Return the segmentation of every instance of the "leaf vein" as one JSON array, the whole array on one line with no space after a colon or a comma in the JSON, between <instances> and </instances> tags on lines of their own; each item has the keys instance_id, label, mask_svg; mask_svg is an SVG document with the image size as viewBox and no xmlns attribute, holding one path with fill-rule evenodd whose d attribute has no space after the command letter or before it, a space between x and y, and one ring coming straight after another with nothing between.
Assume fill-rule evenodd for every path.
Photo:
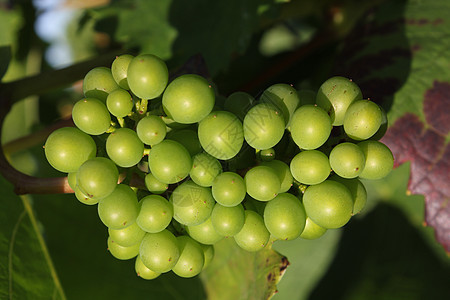
<instances>
[{"instance_id":1,"label":"leaf vein","mask_svg":"<svg viewBox=\"0 0 450 300\"><path fill-rule=\"evenodd\" d=\"M12 299L13 295L13 281L12 283L13 277L13 255L14 245L16 237L16 235L19 229L19 227L23 219L26 214L25 208L19 216L15 225L13 229L9 246L8 257L8 263L9 283L9 299Z\"/></svg>"}]
</instances>

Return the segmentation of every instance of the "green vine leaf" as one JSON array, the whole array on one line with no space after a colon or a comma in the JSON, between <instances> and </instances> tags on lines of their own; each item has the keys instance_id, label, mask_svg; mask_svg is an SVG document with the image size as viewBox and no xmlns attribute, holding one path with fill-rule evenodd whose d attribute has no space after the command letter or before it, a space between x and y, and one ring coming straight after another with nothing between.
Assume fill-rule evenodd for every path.
<instances>
[{"instance_id":1,"label":"green vine leaf","mask_svg":"<svg viewBox=\"0 0 450 300\"><path fill-rule=\"evenodd\" d=\"M3 177L0 177L0 185L2 192L2 199L0 206L0 299L66 299L65 295L57 275L38 224L31 206L31 202L29 197L19 197L12 192L13 188Z\"/></svg>"},{"instance_id":2,"label":"green vine leaf","mask_svg":"<svg viewBox=\"0 0 450 300\"><path fill-rule=\"evenodd\" d=\"M280 280L289 264L288 259L268 247L255 253L243 250L236 244L232 238L226 238L214 245L215 251L215 255L214 259L211 263L200 275L207 293L208 299L212 300L243 299L267 299L273 296L277 291L277 284Z\"/></svg>"}]
</instances>

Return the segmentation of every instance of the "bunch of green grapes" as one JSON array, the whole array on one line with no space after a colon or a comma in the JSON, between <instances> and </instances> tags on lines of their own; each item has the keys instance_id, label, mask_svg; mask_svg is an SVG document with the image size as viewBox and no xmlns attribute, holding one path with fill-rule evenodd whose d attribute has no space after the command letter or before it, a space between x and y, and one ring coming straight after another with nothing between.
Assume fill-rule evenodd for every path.
<instances>
[{"instance_id":1,"label":"bunch of green grapes","mask_svg":"<svg viewBox=\"0 0 450 300\"><path fill-rule=\"evenodd\" d=\"M289 84L275 84L266 89L257 99L244 92L234 92L221 103L216 102L216 92L206 78L193 74L184 74L170 81L166 63L150 53L134 56L126 54L116 58L110 68L102 67L94 68L86 74L83 84L84 97L73 106L72 117L76 127L59 128L49 136L44 147L48 162L58 171L67 173L69 183L79 201L87 205L97 205L99 218L108 229L107 246L113 256L121 260L135 259L135 272L143 279L152 279L171 271L182 277L195 277L210 263L214 255L214 244L224 238L231 238L245 251L257 251L270 246L274 240L315 239L323 235L327 230L344 226L352 216L362 210L366 202L366 191L360 179L378 179L387 175L393 167L393 157L389 149L379 141L386 129L386 115L378 105L362 98L361 91L355 83L343 77L334 77L324 82L317 93L296 90Z\"/></svg>"}]
</instances>

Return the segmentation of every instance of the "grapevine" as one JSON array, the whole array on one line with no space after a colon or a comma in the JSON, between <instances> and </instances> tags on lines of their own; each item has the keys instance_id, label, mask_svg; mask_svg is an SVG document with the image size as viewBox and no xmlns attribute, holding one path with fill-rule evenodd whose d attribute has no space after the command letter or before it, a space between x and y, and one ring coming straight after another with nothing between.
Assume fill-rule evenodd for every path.
<instances>
[{"instance_id":1,"label":"grapevine","mask_svg":"<svg viewBox=\"0 0 450 300\"><path fill-rule=\"evenodd\" d=\"M329 229L342 227L365 206L367 194L360 178L375 180L385 177L393 169L393 157L389 148L379 141L384 133L385 112L374 102L364 97L356 83L346 78L337 76L326 80L317 92L296 89L291 85L283 83L272 85L255 97L237 90L221 102L213 83L197 74L184 74L170 80L166 62L151 54L117 56L110 67L97 67L87 73L83 82L84 97L73 106L72 117L76 127L63 127L50 134L44 148L47 160L55 169L68 175L68 181L80 203L97 207L100 220L108 229L109 235L105 241L111 254L119 260L134 259L137 276L148 280L170 271L182 277L194 277L207 267L213 256L215 243L224 238L233 239L242 249L252 252L268 247L276 240L317 239Z\"/></svg>"}]
</instances>

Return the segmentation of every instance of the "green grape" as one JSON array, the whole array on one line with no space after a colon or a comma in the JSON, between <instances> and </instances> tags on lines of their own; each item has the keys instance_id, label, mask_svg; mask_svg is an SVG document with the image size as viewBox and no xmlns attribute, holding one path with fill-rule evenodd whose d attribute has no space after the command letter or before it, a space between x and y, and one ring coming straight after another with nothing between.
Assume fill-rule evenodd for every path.
<instances>
[{"instance_id":1,"label":"green grape","mask_svg":"<svg viewBox=\"0 0 450 300\"><path fill-rule=\"evenodd\" d=\"M383 178L389 174L393 168L394 160L392 153L388 147L379 141L367 140L357 144L363 152L366 160L364 169L359 176L361 178L373 180L379 179Z\"/></svg>"},{"instance_id":2,"label":"green grape","mask_svg":"<svg viewBox=\"0 0 450 300\"><path fill-rule=\"evenodd\" d=\"M109 93L119 88L119 87L114 79L110 69L106 67L95 67L88 72L85 76L83 82L83 93L86 98L94 98L100 100L104 103Z\"/></svg>"},{"instance_id":3,"label":"green grape","mask_svg":"<svg viewBox=\"0 0 450 300\"><path fill-rule=\"evenodd\" d=\"M317 150L307 150L299 153L291 160L290 167L291 172L294 178L302 184L311 185L317 184L322 182L327 179L329 175L331 170L329 160L327 156L323 153Z\"/></svg>"},{"instance_id":4,"label":"green grape","mask_svg":"<svg viewBox=\"0 0 450 300\"><path fill-rule=\"evenodd\" d=\"M208 187L212 185L215 179L222 171L222 167L219 161L215 158L208 154L204 152L196 154L193 158L193 163L192 168L189 174L191 179L197 184L204 187Z\"/></svg>"},{"instance_id":5,"label":"green grape","mask_svg":"<svg viewBox=\"0 0 450 300\"><path fill-rule=\"evenodd\" d=\"M303 203L307 216L313 220L318 225L325 228L339 228L345 225L351 218L353 209L353 202L351 192L342 184L336 181L330 180L326 180L320 184L308 186L303 196Z\"/></svg>"},{"instance_id":6,"label":"green grape","mask_svg":"<svg viewBox=\"0 0 450 300\"><path fill-rule=\"evenodd\" d=\"M242 124L234 114L226 111L215 111L210 114L199 123L198 130L198 135L200 143L204 150L209 154L218 159L227 160L236 156L242 147L244 140L244 136Z\"/></svg>"},{"instance_id":7,"label":"green grape","mask_svg":"<svg viewBox=\"0 0 450 300\"><path fill-rule=\"evenodd\" d=\"M330 118L322 108L311 105L302 105L294 113L291 119L290 130L292 138L296 145L302 149L307 150L313 150L323 145L330 135L332 127Z\"/></svg>"},{"instance_id":8,"label":"green grape","mask_svg":"<svg viewBox=\"0 0 450 300\"><path fill-rule=\"evenodd\" d=\"M153 271L146 267L142 262L139 255L136 257L135 266L135 271L137 275L138 276L142 278L147 280L151 280L156 278L160 276L162 274Z\"/></svg>"},{"instance_id":9,"label":"green grape","mask_svg":"<svg viewBox=\"0 0 450 300\"><path fill-rule=\"evenodd\" d=\"M369 100L359 100L353 102L348 108L344 118L343 127L346 134L351 138L355 140L364 140L369 138L373 136L379 129L381 125L383 115L381 110L379 106L375 103Z\"/></svg>"},{"instance_id":10,"label":"green grape","mask_svg":"<svg viewBox=\"0 0 450 300\"><path fill-rule=\"evenodd\" d=\"M367 200L367 192L365 188L365 187L360 180L356 178L350 179L345 179L335 174L330 177L330 179L341 183L347 187L350 191L352 195L353 203L353 215L357 214L358 213L365 207Z\"/></svg>"},{"instance_id":11,"label":"green grape","mask_svg":"<svg viewBox=\"0 0 450 300\"><path fill-rule=\"evenodd\" d=\"M157 233L146 233L140 245L139 255L142 262L146 267L158 273L164 273L170 271L176 264L180 255L179 243L177 238L167 229Z\"/></svg>"},{"instance_id":12,"label":"green grape","mask_svg":"<svg viewBox=\"0 0 450 300\"><path fill-rule=\"evenodd\" d=\"M74 106L72 110L72 118L75 124L79 129L88 134L93 135L99 135L105 133L109 129L111 121L111 117L109 112L106 106L101 101L94 98L84 98L86 99L79 100Z\"/></svg>"},{"instance_id":13,"label":"green grape","mask_svg":"<svg viewBox=\"0 0 450 300\"><path fill-rule=\"evenodd\" d=\"M264 224L271 235L277 239L284 240L293 240L300 236L305 226L306 216L304 208L299 199L293 195L288 193L282 193L267 203L264 210Z\"/></svg>"},{"instance_id":14,"label":"green grape","mask_svg":"<svg viewBox=\"0 0 450 300\"><path fill-rule=\"evenodd\" d=\"M330 116L333 127L343 125L345 115L348 108L352 102L362 99L362 94L360 89L356 83L346 78L339 76L335 76L327 80L322 84L317 93L316 100L317 105L323 108Z\"/></svg>"},{"instance_id":15,"label":"green grape","mask_svg":"<svg viewBox=\"0 0 450 300\"><path fill-rule=\"evenodd\" d=\"M212 211L215 202L212 195L210 188L200 186L190 180L188 180L176 187L171 196L169 201L173 204L174 214L174 219L180 223L188 226L201 224L208 219Z\"/></svg>"},{"instance_id":16,"label":"green grape","mask_svg":"<svg viewBox=\"0 0 450 300\"><path fill-rule=\"evenodd\" d=\"M365 162L365 158L363 153L360 147L355 144L349 142L345 142L335 146L330 153L329 158L330 165L334 172L341 177L346 178L354 178L359 176L362 172L364 168Z\"/></svg>"},{"instance_id":17,"label":"green grape","mask_svg":"<svg viewBox=\"0 0 450 300\"><path fill-rule=\"evenodd\" d=\"M133 245L140 244L140 243L145 235L145 231L140 228L136 222L135 222L130 225L124 228L120 229L116 229L108 228L109 237L117 244L124 247L129 247Z\"/></svg>"},{"instance_id":18,"label":"green grape","mask_svg":"<svg viewBox=\"0 0 450 300\"><path fill-rule=\"evenodd\" d=\"M137 135L136 132L128 128L118 128L108 136L106 143L106 149L107 153L111 160L115 162L118 166L123 167L131 167L135 165L142 159L144 150L144 145Z\"/></svg>"},{"instance_id":19,"label":"green grape","mask_svg":"<svg viewBox=\"0 0 450 300\"><path fill-rule=\"evenodd\" d=\"M139 213L139 207L136 193L127 185L123 184L119 184L111 194L99 201L98 206L98 215L105 226L112 229L122 229L127 227L134 223Z\"/></svg>"},{"instance_id":20,"label":"green grape","mask_svg":"<svg viewBox=\"0 0 450 300\"><path fill-rule=\"evenodd\" d=\"M113 77L116 82L122 89L129 90L129 87L127 79L127 73L128 67L130 63L133 58L133 56L128 54L124 54L116 57L111 66L111 72Z\"/></svg>"},{"instance_id":21,"label":"green grape","mask_svg":"<svg viewBox=\"0 0 450 300\"><path fill-rule=\"evenodd\" d=\"M77 128L71 127L63 127L52 132L47 139L44 148L45 155L47 160L52 167L61 172L67 173L76 172L83 163L89 159L95 157L97 148L93 139L88 135Z\"/></svg>"},{"instance_id":22,"label":"green grape","mask_svg":"<svg viewBox=\"0 0 450 300\"><path fill-rule=\"evenodd\" d=\"M270 149L266 149L258 151L259 157L260 160L264 162L265 161L270 161L274 159L275 157L275 150L272 148L268 148Z\"/></svg>"},{"instance_id":23,"label":"green grape","mask_svg":"<svg viewBox=\"0 0 450 300\"><path fill-rule=\"evenodd\" d=\"M210 264L214 257L215 251L214 252L214 247L215 246L211 245L200 244L203 250L204 254L204 264L203 269L204 269Z\"/></svg>"},{"instance_id":24,"label":"green grape","mask_svg":"<svg viewBox=\"0 0 450 300\"><path fill-rule=\"evenodd\" d=\"M270 234L265 226L263 218L257 213L253 211L249 210L245 210L245 218L244 225L239 233L234 236L234 239L238 246L243 249L250 252L255 252L260 250L264 248L267 244L269 240Z\"/></svg>"},{"instance_id":25,"label":"green grape","mask_svg":"<svg viewBox=\"0 0 450 300\"><path fill-rule=\"evenodd\" d=\"M203 151L196 131L189 129L185 128L187 129L183 129L173 130L168 133L166 139L177 141L187 149L191 156L193 156Z\"/></svg>"},{"instance_id":26,"label":"green grape","mask_svg":"<svg viewBox=\"0 0 450 300\"><path fill-rule=\"evenodd\" d=\"M140 228L147 232L154 233L159 232L163 230L168 226L172 219L173 215L173 208L170 202L161 196L157 195L150 195L141 199L140 204L140 210L138 215L136 221Z\"/></svg>"},{"instance_id":27,"label":"green grape","mask_svg":"<svg viewBox=\"0 0 450 300\"><path fill-rule=\"evenodd\" d=\"M211 218L209 217L203 222L199 224L195 225L186 226L186 230L190 237L202 244L211 245L215 244L224 238L224 236L218 233L213 226Z\"/></svg>"},{"instance_id":28,"label":"green grape","mask_svg":"<svg viewBox=\"0 0 450 300\"><path fill-rule=\"evenodd\" d=\"M305 105L309 104L313 105L316 104L316 95L317 93L315 91L307 89L301 89L297 91L297 92L300 99L300 105Z\"/></svg>"},{"instance_id":29,"label":"green grape","mask_svg":"<svg viewBox=\"0 0 450 300\"><path fill-rule=\"evenodd\" d=\"M271 160L273 161L262 162L261 165L263 166L267 166L271 168L275 171L278 176L281 183L281 187L280 188L279 193L284 193L288 191L292 186L293 182L293 177L291 173L290 168L287 164L282 161L278 160Z\"/></svg>"},{"instance_id":30,"label":"green grape","mask_svg":"<svg viewBox=\"0 0 450 300\"><path fill-rule=\"evenodd\" d=\"M154 115L150 115L141 119L138 123L136 129L137 134L140 140L144 143L152 146L157 144L164 140L166 136L167 129L165 124L159 116Z\"/></svg>"},{"instance_id":31,"label":"green grape","mask_svg":"<svg viewBox=\"0 0 450 300\"><path fill-rule=\"evenodd\" d=\"M289 127L290 119L300 103L300 99L296 89L291 85L283 83L278 83L280 84L275 84L267 88L260 97L260 101L263 103L269 103L275 106L277 110L281 111L285 120L286 127Z\"/></svg>"},{"instance_id":32,"label":"green grape","mask_svg":"<svg viewBox=\"0 0 450 300\"><path fill-rule=\"evenodd\" d=\"M76 188L76 172L70 172L72 173L68 173L67 178L68 183L71 188L74 189Z\"/></svg>"},{"instance_id":33,"label":"green grape","mask_svg":"<svg viewBox=\"0 0 450 300\"><path fill-rule=\"evenodd\" d=\"M149 173L144 177L146 189L147 188L151 193L156 194L161 194L168 190L168 184L162 182L157 179L156 178L153 174Z\"/></svg>"},{"instance_id":34,"label":"green grape","mask_svg":"<svg viewBox=\"0 0 450 300\"><path fill-rule=\"evenodd\" d=\"M316 239L324 235L327 230L327 229L316 224L308 217L307 216L305 227L303 231L300 236L300 238L307 239L311 240Z\"/></svg>"},{"instance_id":35,"label":"green grape","mask_svg":"<svg viewBox=\"0 0 450 300\"><path fill-rule=\"evenodd\" d=\"M173 272L179 276L184 278L188 278L193 277L197 275L202 271L204 264L205 258L203 250L199 243L188 236L178 236L177 238L179 245L180 251L180 255L178 260L176 264L172 269Z\"/></svg>"},{"instance_id":36,"label":"green grape","mask_svg":"<svg viewBox=\"0 0 450 300\"><path fill-rule=\"evenodd\" d=\"M254 101L254 97L247 93L242 91L238 91L229 95L224 101L223 110L230 112L237 116L241 122L245 119L244 118L248 111L252 106Z\"/></svg>"},{"instance_id":37,"label":"green grape","mask_svg":"<svg viewBox=\"0 0 450 300\"><path fill-rule=\"evenodd\" d=\"M197 241L197 242L201 243L205 245L213 245L220 241L224 236L218 233L214 227L212 223L211 218L207 218L206 221L197 225L191 225L186 227L186 230L190 237Z\"/></svg>"},{"instance_id":38,"label":"green grape","mask_svg":"<svg viewBox=\"0 0 450 300\"><path fill-rule=\"evenodd\" d=\"M149 167L152 174L161 182L169 184L177 183L187 177L192 167L192 160L190 155L186 148L176 141L168 140L167 139L153 146L150 151L148 159Z\"/></svg>"},{"instance_id":39,"label":"green grape","mask_svg":"<svg viewBox=\"0 0 450 300\"><path fill-rule=\"evenodd\" d=\"M207 80L201 76L194 74L184 74L171 81L164 92L162 100L163 107L166 114L176 122L183 124L191 124L199 122L209 114L210 114L214 106L215 98L214 90Z\"/></svg>"},{"instance_id":40,"label":"green grape","mask_svg":"<svg viewBox=\"0 0 450 300\"><path fill-rule=\"evenodd\" d=\"M261 103L252 107L245 116L243 123L243 131L246 142L253 148L262 150L274 147L281 139L284 134L286 124L282 112L273 105L269 103Z\"/></svg>"},{"instance_id":41,"label":"green grape","mask_svg":"<svg viewBox=\"0 0 450 300\"><path fill-rule=\"evenodd\" d=\"M255 166L247 172L244 178L247 193L252 197L257 200L262 201L267 201L271 200L276 197L279 192L281 187L281 183L279 178L276 172L273 168L266 166Z\"/></svg>"},{"instance_id":42,"label":"green grape","mask_svg":"<svg viewBox=\"0 0 450 300\"><path fill-rule=\"evenodd\" d=\"M232 172L223 172L216 177L213 183L211 188L214 199L219 203L226 207L236 206L244 200L246 193L246 186L243 178L239 174Z\"/></svg>"},{"instance_id":43,"label":"green grape","mask_svg":"<svg viewBox=\"0 0 450 300\"><path fill-rule=\"evenodd\" d=\"M131 95L127 91L123 89L118 89L113 91L107 96L106 103L109 112L113 115L117 117L122 118L126 116L132 112L133 106L133 99Z\"/></svg>"},{"instance_id":44,"label":"green grape","mask_svg":"<svg viewBox=\"0 0 450 300\"><path fill-rule=\"evenodd\" d=\"M113 256L118 259L123 260L127 260L131 259L135 257L139 254L139 250L140 244L138 243L135 244L130 246L123 246L117 243L110 237L108 237L107 241L108 249Z\"/></svg>"},{"instance_id":45,"label":"green grape","mask_svg":"<svg viewBox=\"0 0 450 300\"><path fill-rule=\"evenodd\" d=\"M218 234L222 236L229 237L236 235L242 228L244 224L245 217L244 208L241 204L231 207L222 206L220 203L216 203L213 209L211 216L211 222L215 230Z\"/></svg>"},{"instance_id":46,"label":"green grape","mask_svg":"<svg viewBox=\"0 0 450 300\"><path fill-rule=\"evenodd\" d=\"M86 195L76 186L74 189L76 199L80 201L82 203L88 205L93 205L98 204L99 200L95 199L96 198L91 198Z\"/></svg>"},{"instance_id":47,"label":"green grape","mask_svg":"<svg viewBox=\"0 0 450 300\"><path fill-rule=\"evenodd\" d=\"M169 73L165 62L155 55L149 54L142 54L133 58L129 63L127 71L127 80L130 90L138 97L142 99L152 99L161 95L166 87L167 86Z\"/></svg>"},{"instance_id":48,"label":"green grape","mask_svg":"<svg viewBox=\"0 0 450 300\"><path fill-rule=\"evenodd\" d=\"M101 199L111 194L116 188L119 176L118 170L115 164L109 159L102 157L96 157L88 160L81 165L77 172L77 185L83 193L90 198Z\"/></svg>"}]
</instances>

